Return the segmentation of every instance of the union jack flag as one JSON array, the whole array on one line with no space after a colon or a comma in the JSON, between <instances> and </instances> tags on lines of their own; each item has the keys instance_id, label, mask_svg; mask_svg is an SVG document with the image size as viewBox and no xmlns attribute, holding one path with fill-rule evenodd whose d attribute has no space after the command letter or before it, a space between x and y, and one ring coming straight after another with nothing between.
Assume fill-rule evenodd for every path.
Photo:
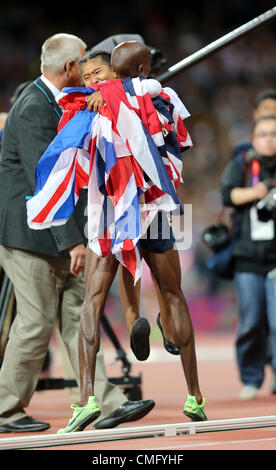
<instances>
[{"instance_id":1,"label":"union jack flag","mask_svg":"<svg viewBox=\"0 0 276 470\"><path fill-rule=\"evenodd\" d=\"M142 273L139 239L146 231L159 209L169 213L182 207L175 190L181 179L182 160L179 146L191 145L188 134L179 113L166 93L155 97L155 110L147 86L149 81L136 78L123 80L111 80L98 84L92 88L65 88L57 101L65 110L58 133L41 158L36 167L36 188L34 196L27 201L27 211L28 225L35 229L42 229L65 223L72 214L82 188L88 187L88 241L90 249L100 256L113 255L132 272L135 284ZM87 96L97 90L101 90L105 103L98 114L88 112L85 100Z\"/></svg>"}]
</instances>

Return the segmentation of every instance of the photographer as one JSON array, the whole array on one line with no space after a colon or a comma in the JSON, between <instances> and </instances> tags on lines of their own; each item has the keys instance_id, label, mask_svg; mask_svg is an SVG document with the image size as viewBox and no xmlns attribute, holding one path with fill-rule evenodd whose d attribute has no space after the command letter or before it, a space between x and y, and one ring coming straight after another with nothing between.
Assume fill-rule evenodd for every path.
<instances>
[{"instance_id":1,"label":"photographer","mask_svg":"<svg viewBox=\"0 0 276 470\"><path fill-rule=\"evenodd\" d=\"M262 386L266 361L267 324L271 341L272 367L275 375L276 371L276 292L275 288L276 276L276 251L275 212L273 208L273 188L276 184L276 116L265 116L257 120L254 124L252 136L252 149L246 154L239 154L229 162L222 176L221 187L221 192L224 205L235 208L239 215L239 231L235 241L234 258L235 283L239 305L239 319L236 343L236 351L241 380L244 386L240 395L241 399L251 399L257 396L258 389ZM264 210L259 210L261 204Z\"/></svg>"}]
</instances>

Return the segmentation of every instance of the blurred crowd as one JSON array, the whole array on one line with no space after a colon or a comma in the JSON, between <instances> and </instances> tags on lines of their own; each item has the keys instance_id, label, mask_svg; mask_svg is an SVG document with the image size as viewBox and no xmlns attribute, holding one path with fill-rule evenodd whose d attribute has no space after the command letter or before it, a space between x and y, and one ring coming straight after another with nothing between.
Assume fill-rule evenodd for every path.
<instances>
[{"instance_id":1,"label":"blurred crowd","mask_svg":"<svg viewBox=\"0 0 276 470\"><path fill-rule=\"evenodd\" d=\"M166 85L175 89L192 115L186 122L195 146L185 154L183 175L186 188L186 202L193 207L193 244L191 250L180 253L183 272L183 286L194 317L195 327L199 329L228 329L235 323L235 301L231 283L222 282L209 276L205 268L205 260L208 253L201 241L202 229L216 221L221 205L218 189L220 176L229 158L233 145L239 141L248 139L251 130L252 112L256 96L262 89L276 87L276 54L275 50L276 20L257 28L211 57L172 78ZM116 3L77 8L57 6L54 12L45 6L36 4L35 7L12 2L2 2L0 9L0 112L8 112L11 106L10 100L17 86L22 82L36 78L39 74L39 55L42 42L55 32L65 32L78 35L84 39L90 48L111 35L122 33L137 33L142 35L146 43L160 50L167 61L161 72L215 40L273 7L267 0L261 2L241 0L226 0L211 7L210 3L199 0L194 6L163 7L161 2L141 2L125 4ZM151 295L151 279L145 266L143 306L148 315L155 314L157 306ZM120 321L120 305L116 283L112 291L113 295L106 308L118 312L118 325Z\"/></svg>"}]
</instances>

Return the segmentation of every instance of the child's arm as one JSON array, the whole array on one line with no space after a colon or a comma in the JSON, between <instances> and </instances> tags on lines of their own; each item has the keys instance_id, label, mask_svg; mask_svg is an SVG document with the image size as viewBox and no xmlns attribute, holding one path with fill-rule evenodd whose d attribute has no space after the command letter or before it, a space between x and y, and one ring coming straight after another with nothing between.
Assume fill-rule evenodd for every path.
<instances>
[{"instance_id":1,"label":"child's arm","mask_svg":"<svg viewBox=\"0 0 276 470\"><path fill-rule=\"evenodd\" d=\"M87 107L90 113L93 110L95 113L99 111L101 107L104 103L104 101L100 91L96 91L91 95L86 98Z\"/></svg>"},{"instance_id":2,"label":"child's arm","mask_svg":"<svg viewBox=\"0 0 276 470\"><path fill-rule=\"evenodd\" d=\"M104 100L103 99L100 91L97 91L91 95L86 98L87 105L89 112L94 111L94 112L98 112L103 104L104 104ZM145 79L142 81L142 85L146 90L149 94L151 98L155 98L156 97L160 94L162 90L162 86L161 85L157 80L153 79Z\"/></svg>"},{"instance_id":3,"label":"child's arm","mask_svg":"<svg viewBox=\"0 0 276 470\"><path fill-rule=\"evenodd\" d=\"M89 112L93 111L92 110L96 113L99 111L104 102L102 95L100 91L96 91L96 92L86 98L87 107ZM162 86L158 81L153 79L154 78L150 78L142 81L143 86L149 94L151 98L156 98L156 96L160 95L160 94L162 90Z\"/></svg>"}]
</instances>

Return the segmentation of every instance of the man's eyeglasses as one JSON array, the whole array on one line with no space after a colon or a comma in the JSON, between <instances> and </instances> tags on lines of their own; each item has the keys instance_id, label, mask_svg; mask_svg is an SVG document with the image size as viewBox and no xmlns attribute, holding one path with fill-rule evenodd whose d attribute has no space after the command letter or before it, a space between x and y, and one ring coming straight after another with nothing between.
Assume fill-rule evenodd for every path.
<instances>
[{"instance_id":1,"label":"man's eyeglasses","mask_svg":"<svg viewBox=\"0 0 276 470\"><path fill-rule=\"evenodd\" d=\"M254 135L255 138L264 138L269 137L276 138L276 131L274 132L262 132L255 134Z\"/></svg>"}]
</instances>

